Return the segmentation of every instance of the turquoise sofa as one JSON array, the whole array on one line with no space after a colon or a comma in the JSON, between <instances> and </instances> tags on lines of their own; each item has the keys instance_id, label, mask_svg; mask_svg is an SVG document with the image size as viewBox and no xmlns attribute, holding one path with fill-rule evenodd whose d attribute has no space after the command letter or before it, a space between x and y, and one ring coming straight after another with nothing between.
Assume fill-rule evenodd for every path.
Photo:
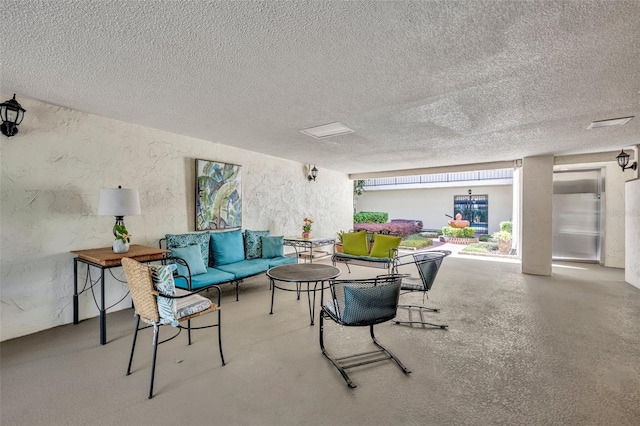
<instances>
[{"instance_id":1,"label":"turquoise sofa","mask_svg":"<svg viewBox=\"0 0 640 426\"><path fill-rule=\"evenodd\" d=\"M226 284L235 285L236 295L236 300L239 300L239 284L245 278L261 274L273 267L288 264L297 263L297 258L285 256L283 246L283 236L270 236L268 231L256 231L235 229L230 231L210 231L179 234L166 234L164 238L160 240L160 248L164 244L170 252L167 262L177 264L177 274L174 279L176 287L188 290L195 290L215 285Z\"/></svg>"}]
</instances>

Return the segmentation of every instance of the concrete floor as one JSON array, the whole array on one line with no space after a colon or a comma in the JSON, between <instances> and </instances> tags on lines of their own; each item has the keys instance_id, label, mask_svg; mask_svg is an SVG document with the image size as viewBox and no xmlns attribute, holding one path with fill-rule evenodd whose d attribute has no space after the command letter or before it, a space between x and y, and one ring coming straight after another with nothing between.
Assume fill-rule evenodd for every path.
<instances>
[{"instance_id":1,"label":"concrete floor","mask_svg":"<svg viewBox=\"0 0 640 426\"><path fill-rule=\"evenodd\" d=\"M317 324L310 327L306 300L297 301L293 293L276 292L274 315L269 315L270 293L266 276L255 277L242 284L239 303L229 287L223 298L223 343L227 366L220 365L217 343L210 330L197 333L192 347L186 347L186 334L160 347L154 399L146 400L150 368L150 333L140 336L132 376L124 376L134 323L132 309L108 314L108 345L98 346L98 322L96 318L1 343L0 418L1 425L175 424L186 425L403 425L640 425L640 290L624 283L624 271L585 264L555 263L552 277L522 276L518 262L459 256L446 258L427 303L443 310L429 317L448 324L449 330L413 328L386 323L376 327L378 336L413 372L406 377L393 363L373 364L350 373L358 388L349 390L335 368L320 354ZM371 347L367 329L342 328L330 323L325 327L326 346L336 354ZM380 270L354 266L350 277L375 276ZM421 294L402 295L402 301L422 302ZM342 265L344 278L349 275Z\"/></svg>"}]
</instances>

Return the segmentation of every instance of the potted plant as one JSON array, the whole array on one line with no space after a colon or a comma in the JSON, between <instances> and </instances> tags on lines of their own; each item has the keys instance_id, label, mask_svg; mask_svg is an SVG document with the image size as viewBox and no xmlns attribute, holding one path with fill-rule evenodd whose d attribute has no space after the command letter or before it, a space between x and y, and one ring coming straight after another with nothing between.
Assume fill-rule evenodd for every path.
<instances>
[{"instance_id":1,"label":"potted plant","mask_svg":"<svg viewBox=\"0 0 640 426\"><path fill-rule=\"evenodd\" d=\"M311 232L313 221L312 219L305 217L303 220L302 233L302 237L306 239L310 238L311 236Z\"/></svg>"},{"instance_id":2,"label":"potted plant","mask_svg":"<svg viewBox=\"0 0 640 426\"><path fill-rule=\"evenodd\" d=\"M510 232L502 230L492 234L492 238L498 241L498 249L501 254L506 254L510 253L512 236Z\"/></svg>"},{"instance_id":3,"label":"potted plant","mask_svg":"<svg viewBox=\"0 0 640 426\"><path fill-rule=\"evenodd\" d=\"M131 236L128 232L125 226L117 224L115 226L116 235L116 239L113 244L112 248L115 253L126 253L129 249L129 245Z\"/></svg>"},{"instance_id":4,"label":"potted plant","mask_svg":"<svg viewBox=\"0 0 640 426\"><path fill-rule=\"evenodd\" d=\"M341 230L338 233L337 231L337 236L338 242L335 243L335 252L342 253L343 253L343 235L347 232L345 232Z\"/></svg>"}]
</instances>

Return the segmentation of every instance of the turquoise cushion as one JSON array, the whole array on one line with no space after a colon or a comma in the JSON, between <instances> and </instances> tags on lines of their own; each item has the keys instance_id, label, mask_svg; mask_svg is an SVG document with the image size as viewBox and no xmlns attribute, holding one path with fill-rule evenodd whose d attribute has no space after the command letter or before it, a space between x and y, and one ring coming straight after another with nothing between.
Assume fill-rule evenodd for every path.
<instances>
[{"instance_id":1,"label":"turquoise cushion","mask_svg":"<svg viewBox=\"0 0 640 426\"><path fill-rule=\"evenodd\" d=\"M172 264L170 265L149 265L154 286L157 291L167 295L175 296L176 292L173 277L173 272L176 268L176 265ZM173 327L178 327L177 314L177 310L176 299L172 299L160 296L157 296L157 303L160 319L160 323L170 323Z\"/></svg>"},{"instance_id":2,"label":"turquoise cushion","mask_svg":"<svg viewBox=\"0 0 640 426\"><path fill-rule=\"evenodd\" d=\"M233 274L212 268L207 268L207 272L203 274L192 276L191 289L195 290L212 285L227 283L232 281L236 278ZM175 287L188 290L188 285L185 279L178 277L175 280Z\"/></svg>"},{"instance_id":3,"label":"turquoise cushion","mask_svg":"<svg viewBox=\"0 0 640 426\"><path fill-rule=\"evenodd\" d=\"M212 266L215 267L241 261L245 259L244 246L241 229L224 232L211 232L210 236L211 242Z\"/></svg>"},{"instance_id":4,"label":"turquoise cushion","mask_svg":"<svg viewBox=\"0 0 640 426\"><path fill-rule=\"evenodd\" d=\"M262 257L262 247L261 236L269 236L269 231L258 231L244 230L244 240L245 256L247 260L255 259Z\"/></svg>"},{"instance_id":5,"label":"turquoise cushion","mask_svg":"<svg viewBox=\"0 0 640 426\"><path fill-rule=\"evenodd\" d=\"M367 325L372 322L382 322L395 318L399 293L399 283L392 283L394 284L380 285L373 287L360 288L349 286L344 286L344 307L342 315L342 320L345 324L358 325L358 324Z\"/></svg>"},{"instance_id":6,"label":"turquoise cushion","mask_svg":"<svg viewBox=\"0 0 640 426\"><path fill-rule=\"evenodd\" d=\"M271 258L280 257L284 256L283 243L283 236L277 236L265 237L261 237L262 241L262 258Z\"/></svg>"},{"instance_id":7,"label":"turquoise cushion","mask_svg":"<svg viewBox=\"0 0 640 426\"><path fill-rule=\"evenodd\" d=\"M296 264L298 260L294 257L288 257L282 256L284 257L277 257L268 259L269 263L269 268L270 268L283 265L292 264Z\"/></svg>"},{"instance_id":8,"label":"turquoise cushion","mask_svg":"<svg viewBox=\"0 0 640 426\"><path fill-rule=\"evenodd\" d=\"M234 275L238 280L265 272L269 269L269 259L254 259L252 260L245 260L231 264L221 265L216 268Z\"/></svg>"},{"instance_id":9,"label":"turquoise cushion","mask_svg":"<svg viewBox=\"0 0 640 426\"><path fill-rule=\"evenodd\" d=\"M171 250L173 248L184 247L195 244L200 245L201 256L206 267L209 262L209 232L201 232L197 233L175 234L165 234L167 249Z\"/></svg>"},{"instance_id":10,"label":"turquoise cushion","mask_svg":"<svg viewBox=\"0 0 640 426\"><path fill-rule=\"evenodd\" d=\"M192 276L202 274L207 272L205 264L201 256L200 245L190 245L190 246L171 249L171 254L172 256L181 258L187 262L189 269L179 263L176 263L178 274L188 277L190 271Z\"/></svg>"}]
</instances>

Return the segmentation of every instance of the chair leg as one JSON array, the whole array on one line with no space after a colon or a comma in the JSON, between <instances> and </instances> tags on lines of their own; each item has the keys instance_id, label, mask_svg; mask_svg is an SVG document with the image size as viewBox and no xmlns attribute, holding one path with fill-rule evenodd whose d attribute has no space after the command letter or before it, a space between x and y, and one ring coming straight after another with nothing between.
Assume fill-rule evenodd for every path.
<instances>
[{"instance_id":1,"label":"chair leg","mask_svg":"<svg viewBox=\"0 0 640 426\"><path fill-rule=\"evenodd\" d=\"M236 297L236 301L239 301L239 281L235 281L235 287Z\"/></svg>"},{"instance_id":2,"label":"chair leg","mask_svg":"<svg viewBox=\"0 0 640 426\"><path fill-rule=\"evenodd\" d=\"M191 319L187 320L188 339L188 345L191 345L192 341L191 340Z\"/></svg>"},{"instance_id":3,"label":"chair leg","mask_svg":"<svg viewBox=\"0 0 640 426\"><path fill-rule=\"evenodd\" d=\"M129 361L126 376L127 374L127 376L131 374L131 370L132 362L133 357L136 344L137 336L139 329L140 320L140 316L136 314L137 319L136 326L134 334L131 352Z\"/></svg>"},{"instance_id":4,"label":"chair leg","mask_svg":"<svg viewBox=\"0 0 640 426\"><path fill-rule=\"evenodd\" d=\"M159 326L156 324L154 324L154 333L153 342L154 348L153 352L152 369L151 373L150 388L148 398L150 400L153 396L153 390L155 374L156 361L159 336Z\"/></svg>"},{"instance_id":5,"label":"chair leg","mask_svg":"<svg viewBox=\"0 0 640 426\"><path fill-rule=\"evenodd\" d=\"M372 324L370 327L370 334L374 344L380 348L392 359L393 359L405 374L407 374L411 373L411 371L407 369L397 357L377 341L377 340L374 333L374 327Z\"/></svg>"},{"instance_id":6,"label":"chair leg","mask_svg":"<svg viewBox=\"0 0 640 426\"><path fill-rule=\"evenodd\" d=\"M449 325L440 324L436 324L425 321L423 311L434 312L439 312L439 309L427 308L422 306L414 305L398 305L398 308L404 308L408 309L409 313L409 321L402 321L394 320L394 324L410 324L408 325L416 324L427 325L435 327L438 327L442 329L446 329ZM411 309L417 309L420 315L420 321L411 321Z\"/></svg>"},{"instance_id":7,"label":"chair leg","mask_svg":"<svg viewBox=\"0 0 640 426\"><path fill-rule=\"evenodd\" d=\"M324 346L323 334L324 324L324 312L322 309L320 313L319 326L319 340L321 349L323 354L338 370L346 382L348 387L352 389L357 387L351 380L347 374L344 368L340 365L336 359L329 355Z\"/></svg>"},{"instance_id":8,"label":"chair leg","mask_svg":"<svg viewBox=\"0 0 640 426\"><path fill-rule=\"evenodd\" d=\"M225 364L222 347L221 330L221 310L218 310L218 327L217 325L218 333L218 338L220 355L223 367Z\"/></svg>"},{"instance_id":9,"label":"chair leg","mask_svg":"<svg viewBox=\"0 0 640 426\"><path fill-rule=\"evenodd\" d=\"M320 313L320 332L319 337L321 349L323 354L338 370L346 382L348 387L352 389L358 387L352 381L346 372L347 369L373 363L392 359L405 374L412 372L406 368L398 358L378 342L374 335L373 325L370 326L370 332L373 342L379 349L374 351L365 352L338 358L332 357L326 350L324 346L323 336L324 318L325 314L323 310ZM378 357L371 357L376 354L378 354Z\"/></svg>"}]
</instances>

